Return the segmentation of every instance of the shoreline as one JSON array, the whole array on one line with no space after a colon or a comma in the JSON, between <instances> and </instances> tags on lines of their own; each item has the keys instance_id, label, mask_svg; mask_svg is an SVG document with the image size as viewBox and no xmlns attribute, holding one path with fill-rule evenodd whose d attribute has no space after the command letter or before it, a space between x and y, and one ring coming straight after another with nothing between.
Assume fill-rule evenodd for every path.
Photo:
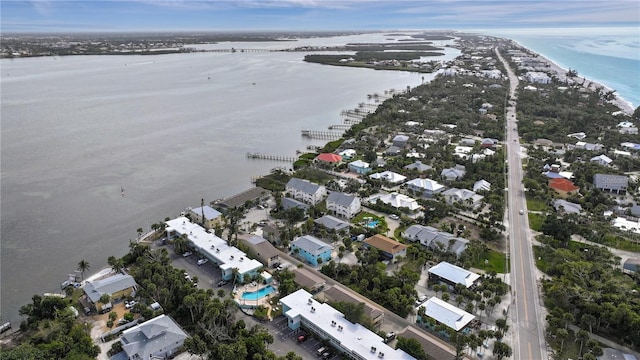
<instances>
[{"instance_id":1,"label":"shoreline","mask_svg":"<svg viewBox=\"0 0 640 360\"><path fill-rule=\"evenodd\" d=\"M588 86L584 88L594 91L596 88L601 87L606 91L616 91L614 94L615 98L611 103L621 109L625 114L630 115L636 110L632 103L620 96L617 92L617 90L594 80L584 77L582 77L588 84ZM528 51L548 64L550 68L550 71L554 71L559 74L566 74L570 70L564 68L548 57L542 54L537 52L515 40L507 37L502 38L508 39L518 46ZM582 79L579 75L578 77L570 78L578 84L579 82L575 79Z\"/></svg>"}]
</instances>

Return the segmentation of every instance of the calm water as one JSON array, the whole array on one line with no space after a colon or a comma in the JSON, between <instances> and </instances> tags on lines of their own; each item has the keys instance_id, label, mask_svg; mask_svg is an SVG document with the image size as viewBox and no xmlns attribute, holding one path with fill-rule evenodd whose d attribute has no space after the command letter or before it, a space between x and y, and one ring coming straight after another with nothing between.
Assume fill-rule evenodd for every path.
<instances>
[{"instance_id":1,"label":"calm water","mask_svg":"<svg viewBox=\"0 0 640 360\"><path fill-rule=\"evenodd\" d=\"M187 206L199 206L201 197L208 201L232 195L250 187L250 176L268 173L271 168L287 164L246 159L247 152L294 155L295 151L324 141L311 142L300 136L300 129L325 130L328 125L341 123L339 112L367 101L367 94L418 85L429 75L344 68L303 63L304 53L204 53L149 56L89 56L1 60L1 291L1 314L4 321L19 321L17 310L35 294L59 290L58 285L84 259L91 264L90 273L104 267L108 256L122 256L127 252L129 240L136 237L136 229L175 215ZM386 38L379 34L339 39L304 39L300 44L286 43L290 47L316 43L322 45L352 41L379 41ZM282 44L241 44L246 47L282 47ZM444 59L452 59L458 51L452 51Z\"/></svg>"}]
</instances>

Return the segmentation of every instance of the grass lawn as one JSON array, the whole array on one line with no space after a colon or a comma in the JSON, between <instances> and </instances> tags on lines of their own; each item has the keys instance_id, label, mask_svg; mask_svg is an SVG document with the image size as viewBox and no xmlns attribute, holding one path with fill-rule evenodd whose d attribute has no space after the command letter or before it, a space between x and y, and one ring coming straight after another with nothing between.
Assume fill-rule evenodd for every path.
<instances>
[{"instance_id":1,"label":"grass lawn","mask_svg":"<svg viewBox=\"0 0 640 360\"><path fill-rule=\"evenodd\" d=\"M548 207L548 206L545 201L539 199L527 197L527 209L530 211L546 211Z\"/></svg>"},{"instance_id":2,"label":"grass lawn","mask_svg":"<svg viewBox=\"0 0 640 360\"><path fill-rule=\"evenodd\" d=\"M533 213L529 213L528 215L529 223L531 229L537 231L541 231L542 226L546 217L546 216L538 214Z\"/></svg>"},{"instance_id":3,"label":"grass lawn","mask_svg":"<svg viewBox=\"0 0 640 360\"><path fill-rule=\"evenodd\" d=\"M499 273L504 273L505 269L506 259L506 255L500 252L493 250L489 250L486 257L477 262L472 265L475 268L483 270L487 272L493 270ZM485 265L485 259L489 261Z\"/></svg>"}]
</instances>

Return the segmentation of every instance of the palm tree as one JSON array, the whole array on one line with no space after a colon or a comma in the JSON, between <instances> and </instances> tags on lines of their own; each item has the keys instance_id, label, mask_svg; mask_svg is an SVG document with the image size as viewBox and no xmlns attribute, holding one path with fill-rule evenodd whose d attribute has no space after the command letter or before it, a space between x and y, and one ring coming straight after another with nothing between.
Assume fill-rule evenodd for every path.
<instances>
[{"instance_id":1,"label":"palm tree","mask_svg":"<svg viewBox=\"0 0 640 360\"><path fill-rule=\"evenodd\" d=\"M85 271L89 269L90 268L90 264L85 260L83 258L78 264L78 270L82 271L81 272L82 278L84 281L84 277Z\"/></svg>"}]
</instances>

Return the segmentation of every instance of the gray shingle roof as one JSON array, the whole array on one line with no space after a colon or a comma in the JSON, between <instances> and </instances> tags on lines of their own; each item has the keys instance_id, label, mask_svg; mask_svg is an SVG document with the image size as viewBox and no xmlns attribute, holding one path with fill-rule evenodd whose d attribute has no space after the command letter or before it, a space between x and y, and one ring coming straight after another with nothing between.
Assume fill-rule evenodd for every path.
<instances>
[{"instance_id":1,"label":"gray shingle roof","mask_svg":"<svg viewBox=\"0 0 640 360\"><path fill-rule=\"evenodd\" d=\"M136 283L132 276L120 274L119 273L109 277L89 282L83 287L84 291L93 303L97 303L103 294L113 295L112 294L125 289L136 286Z\"/></svg>"},{"instance_id":2,"label":"gray shingle roof","mask_svg":"<svg viewBox=\"0 0 640 360\"><path fill-rule=\"evenodd\" d=\"M326 251L326 250L331 249L331 246L312 236L308 235L305 235L293 241L291 244L313 255L319 255Z\"/></svg>"},{"instance_id":3,"label":"gray shingle roof","mask_svg":"<svg viewBox=\"0 0 640 360\"><path fill-rule=\"evenodd\" d=\"M153 355L162 354L176 348L176 344L184 341L188 336L173 319L168 316L162 315L122 332L121 340L125 353L131 358L135 358L136 354L141 359L150 359Z\"/></svg>"},{"instance_id":4,"label":"gray shingle roof","mask_svg":"<svg viewBox=\"0 0 640 360\"><path fill-rule=\"evenodd\" d=\"M317 184L311 182L307 180L296 178L291 178L285 187L289 188L290 187L308 194L315 194L319 190L321 186Z\"/></svg>"},{"instance_id":5,"label":"gray shingle roof","mask_svg":"<svg viewBox=\"0 0 640 360\"><path fill-rule=\"evenodd\" d=\"M315 220L314 219L314 223L320 224L327 228L328 229L332 230L339 231L343 229L349 228L349 223L348 223L333 216L329 215L326 215L322 217Z\"/></svg>"},{"instance_id":6,"label":"gray shingle roof","mask_svg":"<svg viewBox=\"0 0 640 360\"><path fill-rule=\"evenodd\" d=\"M348 207L355 201L356 197L354 196L339 192L331 192L327 198L326 201L328 203L335 203L341 206Z\"/></svg>"}]
</instances>

